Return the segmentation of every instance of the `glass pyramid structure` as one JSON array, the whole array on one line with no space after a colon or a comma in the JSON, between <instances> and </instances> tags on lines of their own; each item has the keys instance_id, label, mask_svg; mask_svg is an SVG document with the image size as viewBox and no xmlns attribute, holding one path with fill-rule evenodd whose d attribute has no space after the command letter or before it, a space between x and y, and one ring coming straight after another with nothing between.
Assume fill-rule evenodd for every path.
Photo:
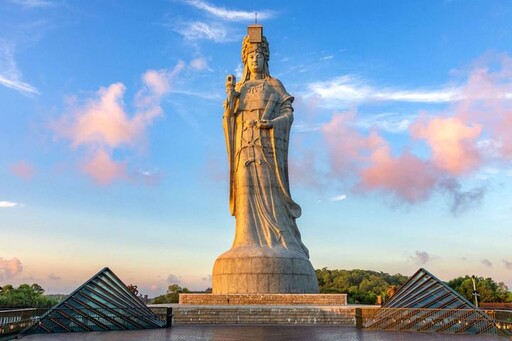
<instances>
[{"instance_id":1,"label":"glass pyramid structure","mask_svg":"<svg viewBox=\"0 0 512 341\"><path fill-rule=\"evenodd\" d=\"M374 317L365 321L363 328L385 330L401 330L431 332L475 334L487 333L492 334L498 333L495 321L483 311L477 308L469 301L425 269L419 269L376 313Z\"/></svg>"},{"instance_id":2,"label":"glass pyramid structure","mask_svg":"<svg viewBox=\"0 0 512 341\"><path fill-rule=\"evenodd\" d=\"M126 286L107 266L72 293L63 301L39 317L34 325L21 332L23 334L102 331L148 329L165 327L166 323L161 320L136 296L128 290Z\"/></svg>"}]
</instances>

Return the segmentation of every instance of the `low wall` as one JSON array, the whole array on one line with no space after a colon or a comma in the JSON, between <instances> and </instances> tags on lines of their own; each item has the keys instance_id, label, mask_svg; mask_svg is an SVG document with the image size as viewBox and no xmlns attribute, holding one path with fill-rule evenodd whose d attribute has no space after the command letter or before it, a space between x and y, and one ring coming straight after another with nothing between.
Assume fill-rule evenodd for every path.
<instances>
[{"instance_id":1,"label":"low wall","mask_svg":"<svg viewBox=\"0 0 512 341\"><path fill-rule=\"evenodd\" d=\"M317 325L332 325L355 326L355 308L348 306L254 306L210 306L188 305L173 305L173 324L284 324Z\"/></svg>"},{"instance_id":2,"label":"low wall","mask_svg":"<svg viewBox=\"0 0 512 341\"><path fill-rule=\"evenodd\" d=\"M283 306L288 305L300 305L323 306L343 306L347 305L347 294L179 294L179 301L180 305L279 305Z\"/></svg>"},{"instance_id":3,"label":"low wall","mask_svg":"<svg viewBox=\"0 0 512 341\"><path fill-rule=\"evenodd\" d=\"M482 302L478 304L481 309L505 310L512 310L512 303L508 302L510 303L484 303Z\"/></svg>"}]
</instances>

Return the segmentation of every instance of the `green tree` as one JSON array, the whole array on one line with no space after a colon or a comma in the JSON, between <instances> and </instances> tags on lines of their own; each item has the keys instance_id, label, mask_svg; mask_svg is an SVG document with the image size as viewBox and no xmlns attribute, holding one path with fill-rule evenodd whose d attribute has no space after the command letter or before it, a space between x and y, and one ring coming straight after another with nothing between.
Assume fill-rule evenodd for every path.
<instances>
[{"instance_id":1,"label":"green tree","mask_svg":"<svg viewBox=\"0 0 512 341\"><path fill-rule=\"evenodd\" d=\"M56 299L49 298L44 295L44 289L38 284L35 283L31 285L27 284L22 284L17 288L15 288L11 285L5 285L0 288L0 308L27 308L50 307L57 303Z\"/></svg>"},{"instance_id":2,"label":"green tree","mask_svg":"<svg viewBox=\"0 0 512 341\"><path fill-rule=\"evenodd\" d=\"M171 284L173 285L169 285L167 291L165 295L161 295L154 298L152 303L156 304L171 303L178 303L179 301L179 294L182 293L188 293L190 292L187 288L183 287L183 288L177 284Z\"/></svg>"},{"instance_id":3,"label":"green tree","mask_svg":"<svg viewBox=\"0 0 512 341\"><path fill-rule=\"evenodd\" d=\"M386 273L360 269L348 270L329 270L328 268L316 269L320 292L325 293L347 293L349 303L376 304L378 295L385 296L387 291L391 285L399 286L405 282L408 278L400 274L392 275Z\"/></svg>"},{"instance_id":4,"label":"green tree","mask_svg":"<svg viewBox=\"0 0 512 341\"><path fill-rule=\"evenodd\" d=\"M512 298L507 286L502 282L497 283L491 278L475 277L477 290L479 293L479 302L511 302ZM474 302L473 290L473 281L470 276L466 275L467 276L454 278L447 283L449 286L471 302Z\"/></svg>"}]
</instances>

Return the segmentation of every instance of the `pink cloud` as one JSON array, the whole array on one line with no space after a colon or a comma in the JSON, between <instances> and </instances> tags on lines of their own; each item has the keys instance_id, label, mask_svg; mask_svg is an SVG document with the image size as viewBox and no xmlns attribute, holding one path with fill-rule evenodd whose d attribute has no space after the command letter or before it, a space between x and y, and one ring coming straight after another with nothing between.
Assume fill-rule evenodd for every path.
<instances>
[{"instance_id":1,"label":"pink cloud","mask_svg":"<svg viewBox=\"0 0 512 341\"><path fill-rule=\"evenodd\" d=\"M441 113L431 113L423 112L410 126L407 132L410 138L403 151L397 153L386 139L375 128L364 134L357 129L357 116L355 112L333 115L331 121L323 125L321 131L325 140L328 159L328 175L344 183L352 184L354 189L360 193L376 191L393 196L403 202L414 203L428 200L434 191L447 194L452 202L451 209L453 213L459 213L478 204L483 198L486 191L485 185L465 190L462 184L464 180L478 171L489 162L507 167L512 159L512 78L512 59L506 55L484 61L494 67L479 65L471 72L465 85L461 87L461 94L451 107ZM423 141L429 149L429 153L419 156L410 151Z\"/></svg>"},{"instance_id":2,"label":"pink cloud","mask_svg":"<svg viewBox=\"0 0 512 341\"><path fill-rule=\"evenodd\" d=\"M386 144L383 138L372 130L368 136L364 136L355 129L354 124L356 116L355 112L349 112L344 114L338 114L334 115L331 121L322 126L322 131L327 143L327 148L331 163L330 164L332 172L338 176L343 175L349 175L358 169L361 164L366 164L369 160L369 154L374 150Z\"/></svg>"},{"instance_id":3,"label":"pink cloud","mask_svg":"<svg viewBox=\"0 0 512 341\"><path fill-rule=\"evenodd\" d=\"M108 153L103 150L98 150L93 156L93 157L84 164L83 167L84 172L93 178L95 182L101 185L105 185L110 183L116 179L125 178L126 176L126 165L113 161L111 157Z\"/></svg>"},{"instance_id":4,"label":"pink cloud","mask_svg":"<svg viewBox=\"0 0 512 341\"><path fill-rule=\"evenodd\" d=\"M481 165L481 159L476 144L477 140L480 136L482 129L481 125L471 125L467 124L457 117L436 117L429 119L424 116L421 116L410 128L411 137L418 139L425 139L432 151L432 163L439 169L453 175L460 175L476 169Z\"/></svg>"},{"instance_id":5,"label":"pink cloud","mask_svg":"<svg viewBox=\"0 0 512 341\"><path fill-rule=\"evenodd\" d=\"M489 54L477 61L477 65L470 75L467 83L463 90L463 100L454 107L454 115L468 122L476 122L482 125L487 136L493 140L500 157L501 161L510 161L512 158L512 136L509 131L512 131L512 58L506 55L491 55Z\"/></svg>"},{"instance_id":6,"label":"pink cloud","mask_svg":"<svg viewBox=\"0 0 512 341\"><path fill-rule=\"evenodd\" d=\"M424 265L429 261L431 257L427 252L423 251L416 251L414 255L409 257L413 260L419 265Z\"/></svg>"},{"instance_id":7,"label":"pink cloud","mask_svg":"<svg viewBox=\"0 0 512 341\"><path fill-rule=\"evenodd\" d=\"M71 146L75 148L82 145L104 145L110 147L117 147L124 144L132 144L141 138L145 127L144 121L137 117L130 118L124 109L123 100L125 90L125 86L120 83L115 83L106 88L103 87L98 90L94 99L90 100L84 107L78 109L70 115L64 116L52 126L58 135L71 140Z\"/></svg>"},{"instance_id":8,"label":"pink cloud","mask_svg":"<svg viewBox=\"0 0 512 341\"><path fill-rule=\"evenodd\" d=\"M69 141L72 148L85 150L87 159L83 164L82 170L91 177L99 184L107 184L119 178L126 178L126 163L114 161L111 156L114 150L119 148L138 149L147 140L146 131L155 119L163 115L163 110L160 103L163 97L171 91L173 78L184 68L184 62L179 62L175 68L168 70L148 70L140 77L143 85L136 94L134 104L134 113L130 114L125 107L124 98L126 87L121 83L114 83L107 87L101 87L92 98L86 100L83 105L71 108L67 113L51 124L52 129L56 135Z\"/></svg>"},{"instance_id":9,"label":"pink cloud","mask_svg":"<svg viewBox=\"0 0 512 341\"><path fill-rule=\"evenodd\" d=\"M16 176L23 179L28 180L32 179L36 171L34 167L29 163L23 160L22 160L11 166L11 172Z\"/></svg>"},{"instance_id":10,"label":"pink cloud","mask_svg":"<svg viewBox=\"0 0 512 341\"><path fill-rule=\"evenodd\" d=\"M510 261L503 259L503 262L506 268L510 270L512 270L512 261Z\"/></svg>"},{"instance_id":11,"label":"pink cloud","mask_svg":"<svg viewBox=\"0 0 512 341\"><path fill-rule=\"evenodd\" d=\"M23 268L21 261L17 258L5 259L1 257L0 258L0 281L7 280L13 277L19 273L22 272Z\"/></svg>"},{"instance_id":12,"label":"pink cloud","mask_svg":"<svg viewBox=\"0 0 512 341\"><path fill-rule=\"evenodd\" d=\"M371 131L368 135L364 135L356 130L354 126L356 114L352 112L347 114L336 114L331 121L323 126L322 130L326 139L329 158L330 174L344 180L352 178L356 184L354 188L357 192L374 191L388 192L400 200L413 203L427 199L435 187L438 180L438 175L436 170L430 163L419 158L408 152L396 157L392 155L389 143L375 131Z\"/></svg>"},{"instance_id":13,"label":"pink cloud","mask_svg":"<svg viewBox=\"0 0 512 341\"><path fill-rule=\"evenodd\" d=\"M408 152L405 152L397 157L392 157L390 147L386 145L373 151L371 157L371 165L360 170L360 181L357 187L361 190L371 191L380 190L391 194L396 198L403 200L409 203L414 203L428 199L432 191L434 190L438 180L438 175L435 169L427 162L422 160Z\"/></svg>"}]
</instances>

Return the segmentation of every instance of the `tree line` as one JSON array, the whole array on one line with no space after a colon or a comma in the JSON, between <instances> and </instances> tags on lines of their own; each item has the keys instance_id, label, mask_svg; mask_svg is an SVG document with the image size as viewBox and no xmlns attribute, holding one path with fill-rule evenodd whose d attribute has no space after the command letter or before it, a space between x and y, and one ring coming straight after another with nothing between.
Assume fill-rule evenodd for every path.
<instances>
[{"instance_id":1,"label":"tree line","mask_svg":"<svg viewBox=\"0 0 512 341\"><path fill-rule=\"evenodd\" d=\"M354 304L376 304L379 296L384 300L389 299L390 294L407 281L408 277L400 274L391 275L387 273L368 270L330 270L327 268L315 269L318 280L320 291L322 293L342 293L347 294L348 302ZM492 278L475 277L476 285L479 296L479 302L512 302L512 293L503 282L496 283ZM473 285L472 278L467 275L463 277L458 277L446 282L446 284L470 301L474 302L473 291Z\"/></svg>"},{"instance_id":2,"label":"tree line","mask_svg":"<svg viewBox=\"0 0 512 341\"><path fill-rule=\"evenodd\" d=\"M53 306L58 303L58 300L44 295L44 289L38 284L35 283L31 285L27 284L22 284L16 288L9 284L0 287L0 308L48 308Z\"/></svg>"},{"instance_id":3,"label":"tree line","mask_svg":"<svg viewBox=\"0 0 512 341\"><path fill-rule=\"evenodd\" d=\"M400 274L391 275L389 273L358 269L350 270L331 270L325 267L315 270L321 293L340 293L347 294L349 304L377 304L379 295L382 303L388 299L394 291L407 281L408 277ZM39 284L21 284L17 289L10 284L0 287L0 308L40 308L51 307L60 301L50 295L44 295L44 290ZM491 278L475 277L476 285L479 296L479 302L512 302L512 293L503 282L496 282ZM473 282L471 277L467 275L463 277L457 277L445 283L470 301L474 302L473 291ZM177 284L170 284L165 294L155 297L150 303L178 303L180 293L191 293L188 289ZM211 292L211 287L202 292Z\"/></svg>"}]
</instances>

